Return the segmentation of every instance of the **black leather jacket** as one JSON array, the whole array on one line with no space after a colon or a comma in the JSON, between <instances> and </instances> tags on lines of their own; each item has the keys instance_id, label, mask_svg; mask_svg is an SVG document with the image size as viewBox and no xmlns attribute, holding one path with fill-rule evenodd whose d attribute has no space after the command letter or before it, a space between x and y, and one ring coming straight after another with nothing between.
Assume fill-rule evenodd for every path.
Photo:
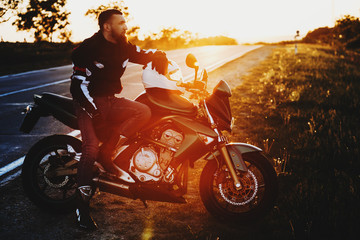
<instances>
[{"instance_id":1,"label":"black leather jacket","mask_svg":"<svg viewBox=\"0 0 360 240\"><path fill-rule=\"evenodd\" d=\"M73 69L73 74L71 78L71 85L70 90L73 97L80 105L84 109L91 115L93 115L98 111L92 97L107 96L112 96L122 91L122 85L120 79L124 72L129 61L132 62L144 65L152 60L154 53L142 50L137 46L130 44L132 43L115 44L108 41L104 38L103 34L99 31L89 38L83 41L72 53Z\"/></svg>"}]
</instances>

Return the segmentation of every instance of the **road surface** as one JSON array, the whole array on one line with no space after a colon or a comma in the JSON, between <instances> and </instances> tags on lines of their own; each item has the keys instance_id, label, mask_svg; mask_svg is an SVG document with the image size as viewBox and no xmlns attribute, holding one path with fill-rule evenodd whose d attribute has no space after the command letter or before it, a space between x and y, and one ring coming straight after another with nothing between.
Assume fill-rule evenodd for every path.
<instances>
[{"instance_id":1,"label":"road surface","mask_svg":"<svg viewBox=\"0 0 360 240\"><path fill-rule=\"evenodd\" d=\"M30 134L24 134L19 131L19 127L22 121L23 117L20 113L28 104L32 103L32 98L34 94L38 94L44 92L51 92L66 96L70 96L69 90L70 82L69 78L72 72L71 65L4 76L0 76L0 173L0 186L4 185L21 174L19 170L25 155L31 146L43 137L54 134L63 134L74 133L72 129L62 124L51 117L41 118L33 130ZM200 68L206 68L209 72L232 60L233 60L260 46L239 46L209 46L168 51L167 56L179 64L183 72L184 78L191 78L194 73L193 69L186 67L185 62L186 55L191 52L196 56L200 64ZM122 79L124 89L120 95L128 98L133 99L144 90L141 81L141 72L142 66L130 63Z\"/></svg>"},{"instance_id":2,"label":"road surface","mask_svg":"<svg viewBox=\"0 0 360 240\"><path fill-rule=\"evenodd\" d=\"M148 201L148 208L144 207L140 200L133 200L102 192L94 196L91 202L91 209L92 215L99 225L99 231L87 233L77 228L75 221L75 216L73 212L62 214L54 214L41 210L32 203L25 194L22 187L21 179L17 178L0 188L0 239L10 239L25 240L34 239L38 240L59 239L99 240L118 239L215 239L238 239L240 235L244 239L255 238L261 239L264 235L261 230L269 227L267 218L253 225L249 224L243 225L230 225L211 217L204 207L199 195L199 180L202 169L207 161L195 161L195 169L189 168L188 192L185 196L188 204L176 204ZM232 88L238 86L247 75L272 53L275 46L264 46L249 53L214 71L209 74L209 85L213 84L222 79L226 80ZM19 145L25 144L22 141ZM41 92L42 88L37 90Z\"/></svg>"}]
</instances>

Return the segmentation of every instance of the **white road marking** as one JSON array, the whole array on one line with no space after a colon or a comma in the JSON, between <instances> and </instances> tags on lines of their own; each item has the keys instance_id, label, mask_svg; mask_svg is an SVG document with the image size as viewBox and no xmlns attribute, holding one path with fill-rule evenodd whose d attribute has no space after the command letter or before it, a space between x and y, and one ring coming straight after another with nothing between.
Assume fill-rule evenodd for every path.
<instances>
[{"instance_id":1,"label":"white road marking","mask_svg":"<svg viewBox=\"0 0 360 240\"><path fill-rule=\"evenodd\" d=\"M15 74L11 74L0 76L0 80L1 79L9 77L16 77L23 76L28 74L39 73L48 71L52 71L64 68L71 68L72 65L66 65L62 66L56 67L51 68L35 70L19 73ZM135 64L131 64L129 63L127 67L127 68L132 67L137 65Z\"/></svg>"},{"instance_id":2,"label":"white road marking","mask_svg":"<svg viewBox=\"0 0 360 240\"><path fill-rule=\"evenodd\" d=\"M51 71L63 68L71 68L71 65L64 65L66 66L62 66L50 68L45 69L35 70L25 72L14 74L12 74L0 76L0 79L8 77L16 77L25 75L35 73L39 73L47 71Z\"/></svg>"},{"instance_id":3,"label":"white road marking","mask_svg":"<svg viewBox=\"0 0 360 240\"><path fill-rule=\"evenodd\" d=\"M28 91L45 87L59 84L63 83L68 82L70 81L70 77L69 79L60 80L55 82L44 84L28 88L14 91L6 93L0 94L0 97L3 97L18 93L23 92L24 92ZM13 75L1 76L0 78L6 77L9 76L15 76L24 75L30 73L37 72L41 72L45 70L35 70L37 71L32 71L30 72L17 74ZM136 66L136 64L129 64L127 68L130 68ZM50 69L45 69L48 70Z\"/></svg>"},{"instance_id":4,"label":"white road marking","mask_svg":"<svg viewBox=\"0 0 360 240\"><path fill-rule=\"evenodd\" d=\"M25 156L22 157L9 164L5 166L0 169L0 177L5 174L15 169L21 165L22 165L25 158Z\"/></svg>"},{"instance_id":5,"label":"white road marking","mask_svg":"<svg viewBox=\"0 0 360 240\"><path fill-rule=\"evenodd\" d=\"M61 80L54 82L45 84L32 87L24 89L14 91L2 94L0 94L0 97L3 97L18 93L32 90L48 86L59 84L63 83L68 82L71 80L69 79L63 79L65 80Z\"/></svg>"},{"instance_id":6,"label":"white road marking","mask_svg":"<svg viewBox=\"0 0 360 240\"><path fill-rule=\"evenodd\" d=\"M236 54L232 56L222 60L218 61L218 62L211 65L206 68L208 71L209 72L210 72L216 69L217 68L218 68L226 63L238 58L244 54L242 53L240 54Z\"/></svg>"},{"instance_id":7,"label":"white road marking","mask_svg":"<svg viewBox=\"0 0 360 240\"><path fill-rule=\"evenodd\" d=\"M0 187L5 186L5 185L19 176L20 176L21 172L19 171L17 171L17 172L7 177L0 182Z\"/></svg>"}]
</instances>

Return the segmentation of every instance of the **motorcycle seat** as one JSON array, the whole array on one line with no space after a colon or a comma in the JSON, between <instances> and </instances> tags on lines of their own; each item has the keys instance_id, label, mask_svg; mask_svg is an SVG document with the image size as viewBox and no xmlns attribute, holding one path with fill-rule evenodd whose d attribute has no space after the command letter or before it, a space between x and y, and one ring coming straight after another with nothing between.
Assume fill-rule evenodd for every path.
<instances>
[{"instance_id":1,"label":"motorcycle seat","mask_svg":"<svg viewBox=\"0 0 360 240\"><path fill-rule=\"evenodd\" d=\"M41 98L35 98L35 102L42 107L46 109L46 111L65 124L69 126L74 129L78 129L77 119L74 106L73 103L73 99L71 98L52 93L51 93L46 92L42 93Z\"/></svg>"},{"instance_id":2,"label":"motorcycle seat","mask_svg":"<svg viewBox=\"0 0 360 240\"><path fill-rule=\"evenodd\" d=\"M162 110L169 111L176 114L191 115L196 115L196 108L193 103L190 102L185 98L181 96L177 93L174 93L174 91L166 90L158 88L152 88L146 90L149 101L158 108Z\"/></svg>"},{"instance_id":3,"label":"motorcycle seat","mask_svg":"<svg viewBox=\"0 0 360 240\"><path fill-rule=\"evenodd\" d=\"M75 115L75 110L73 104L73 99L68 97L52 93L50 93L46 92L42 94L43 100L46 100L48 103L57 105L66 111L74 115Z\"/></svg>"}]
</instances>

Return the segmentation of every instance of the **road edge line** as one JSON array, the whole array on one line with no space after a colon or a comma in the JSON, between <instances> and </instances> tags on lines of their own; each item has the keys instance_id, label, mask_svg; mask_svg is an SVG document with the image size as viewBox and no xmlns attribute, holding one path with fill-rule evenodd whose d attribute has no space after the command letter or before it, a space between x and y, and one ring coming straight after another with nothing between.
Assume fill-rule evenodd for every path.
<instances>
[{"instance_id":1,"label":"road edge line","mask_svg":"<svg viewBox=\"0 0 360 240\"><path fill-rule=\"evenodd\" d=\"M18 93L32 90L40 88L49 86L63 83L68 82L71 80L69 79L64 79L62 80L61 80L54 82L41 85L28 88L24 89L22 89L6 93L0 94L0 98L3 97Z\"/></svg>"}]
</instances>

